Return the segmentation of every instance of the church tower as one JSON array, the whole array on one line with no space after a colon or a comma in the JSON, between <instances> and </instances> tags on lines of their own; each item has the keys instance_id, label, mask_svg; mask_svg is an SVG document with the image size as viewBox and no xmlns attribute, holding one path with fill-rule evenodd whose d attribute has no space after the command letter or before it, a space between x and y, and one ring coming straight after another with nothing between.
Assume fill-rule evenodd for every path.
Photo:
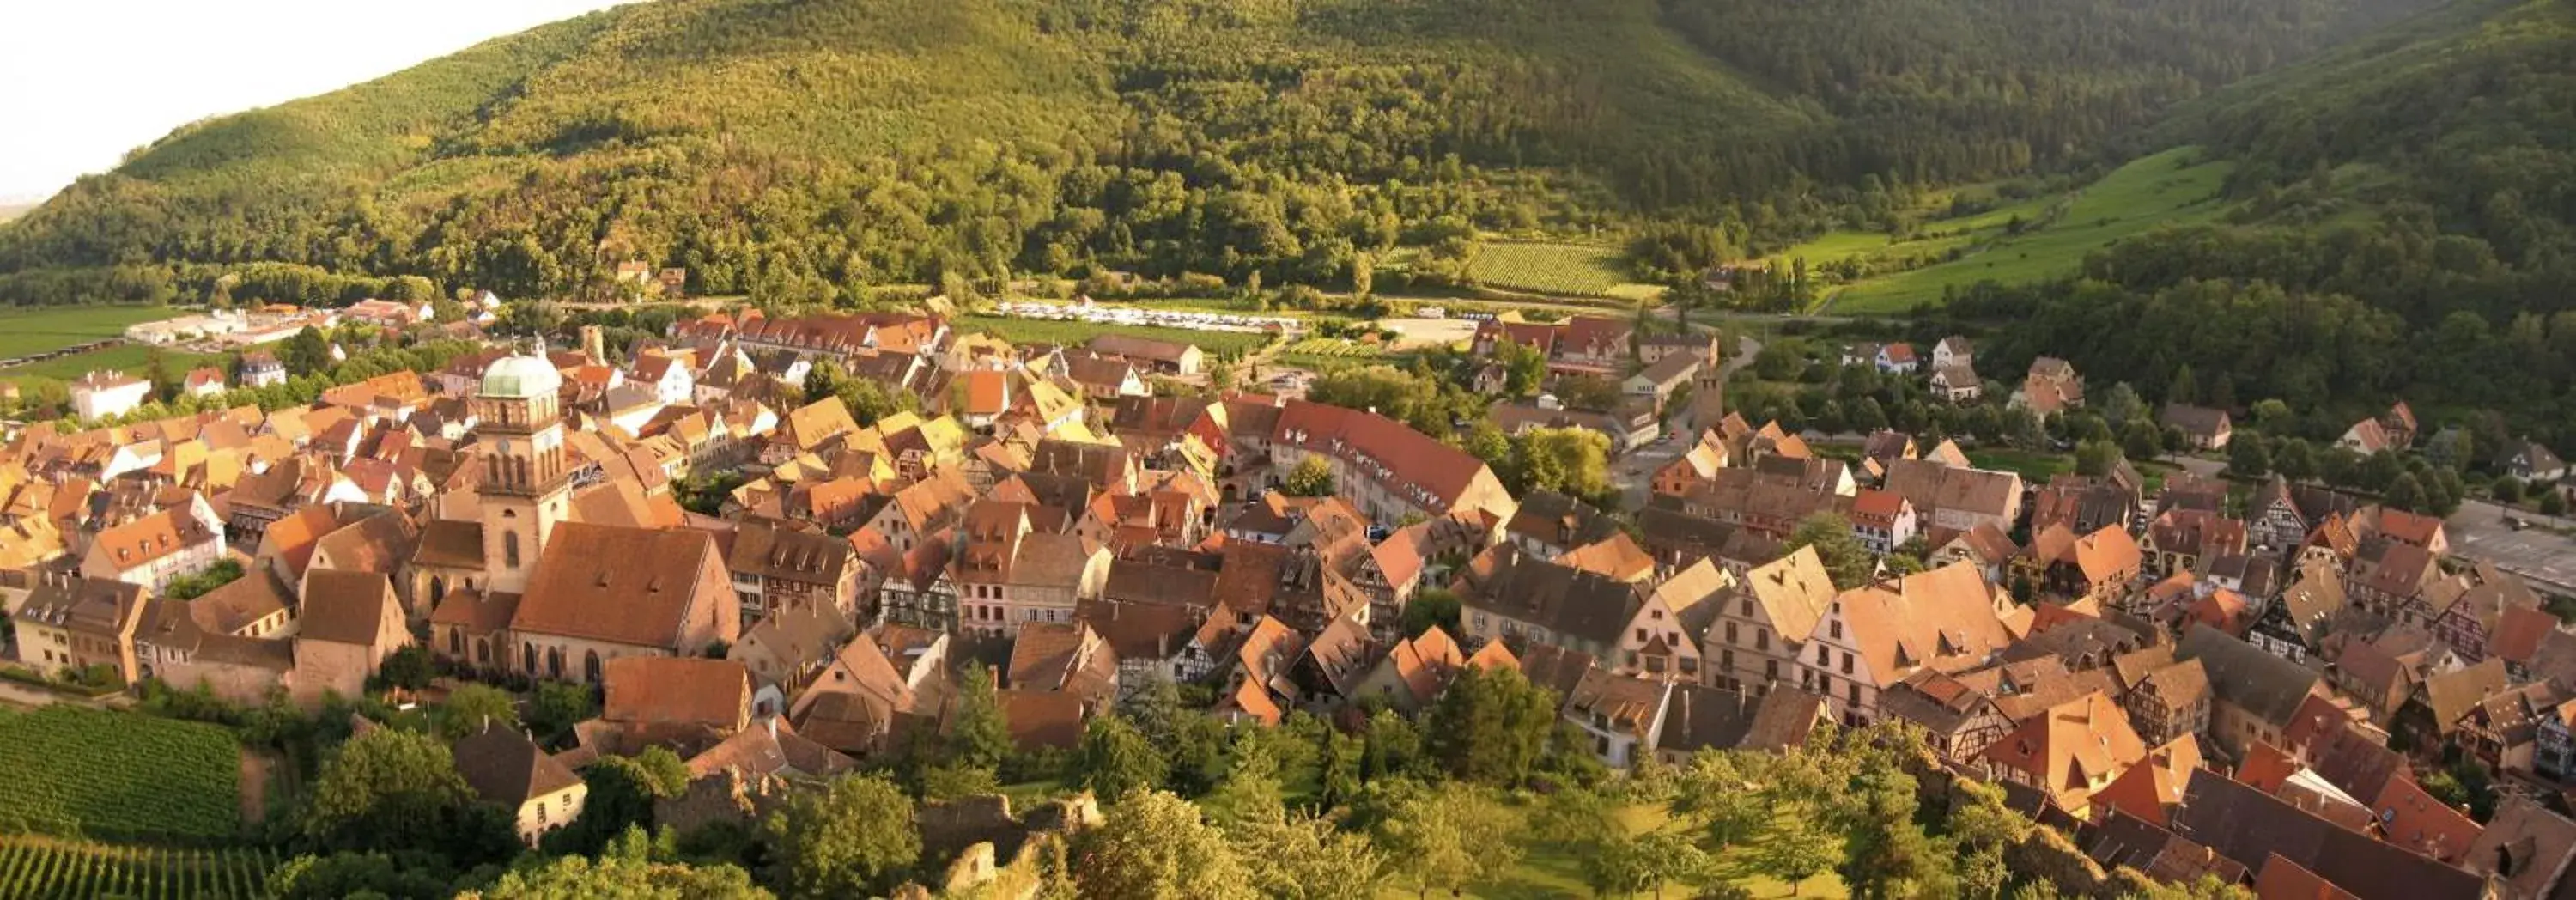
<instances>
[{"instance_id":1,"label":"church tower","mask_svg":"<svg viewBox=\"0 0 2576 900\"><path fill-rule=\"evenodd\" d=\"M570 482L559 402L560 377L553 365L542 357L515 355L497 360L486 369L473 403L478 419L476 446L484 469L477 490L482 516L487 592L522 593L552 529L567 517Z\"/></svg>"}]
</instances>

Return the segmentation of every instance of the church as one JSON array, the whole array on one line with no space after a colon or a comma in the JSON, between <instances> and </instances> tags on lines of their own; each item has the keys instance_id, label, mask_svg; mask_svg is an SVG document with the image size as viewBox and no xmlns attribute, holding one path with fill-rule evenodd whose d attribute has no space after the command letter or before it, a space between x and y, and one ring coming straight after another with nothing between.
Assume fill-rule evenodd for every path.
<instances>
[{"instance_id":1,"label":"church","mask_svg":"<svg viewBox=\"0 0 2576 900\"><path fill-rule=\"evenodd\" d=\"M740 636L740 607L716 541L704 531L576 521L560 394L563 380L549 359L514 354L494 361L484 370L471 405L475 413L476 518L435 520L425 527L411 566L414 594L431 602L431 647L442 659L488 674L598 683L606 660L630 656L693 656Z\"/></svg>"}]
</instances>

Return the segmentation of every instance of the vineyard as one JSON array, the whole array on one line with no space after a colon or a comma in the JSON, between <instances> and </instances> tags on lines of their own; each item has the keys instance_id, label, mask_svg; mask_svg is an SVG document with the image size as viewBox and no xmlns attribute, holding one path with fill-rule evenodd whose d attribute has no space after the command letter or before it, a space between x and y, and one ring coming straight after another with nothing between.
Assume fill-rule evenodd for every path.
<instances>
[{"instance_id":1,"label":"vineyard","mask_svg":"<svg viewBox=\"0 0 2576 900\"><path fill-rule=\"evenodd\" d=\"M1287 346L1283 352L1293 355L1355 359L1373 358L1383 355L1383 351L1378 347L1342 338L1326 338L1318 337L1302 339Z\"/></svg>"},{"instance_id":2,"label":"vineyard","mask_svg":"<svg viewBox=\"0 0 2576 900\"><path fill-rule=\"evenodd\" d=\"M229 838L238 832L240 759L238 744L230 732L218 726L58 705L0 719L0 791L0 830L119 839L166 838L197 840Z\"/></svg>"},{"instance_id":3,"label":"vineyard","mask_svg":"<svg viewBox=\"0 0 2576 900\"><path fill-rule=\"evenodd\" d=\"M1617 248L1594 245L1523 242L1497 242L1479 247L1466 272L1476 284L1509 290L1564 296L1644 299L1658 293L1653 286L1632 284L1626 262Z\"/></svg>"},{"instance_id":4,"label":"vineyard","mask_svg":"<svg viewBox=\"0 0 2576 900\"><path fill-rule=\"evenodd\" d=\"M250 900L268 896L265 886L269 873L280 864L274 852L263 848L236 848L220 850L135 847L20 837L0 840L0 895L13 898L79 900L101 897L133 898L139 900L212 898Z\"/></svg>"}]
</instances>

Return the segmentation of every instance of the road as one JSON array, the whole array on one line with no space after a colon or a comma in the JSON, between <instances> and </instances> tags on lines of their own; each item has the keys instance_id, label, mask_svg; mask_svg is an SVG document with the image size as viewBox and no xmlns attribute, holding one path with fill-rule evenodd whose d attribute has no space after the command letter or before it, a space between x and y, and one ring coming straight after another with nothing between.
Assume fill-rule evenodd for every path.
<instances>
[{"instance_id":1,"label":"road","mask_svg":"<svg viewBox=\"0 0 2576 900\"><path fill-rule=\"evenodd\" d=\"M1694 444L1702 424L1691 421L1688 409L1674 411L1664 424L1665 437L1614 462L1612 480L1621 488L1623 507L1630 510L1642 509L1648 501L1652 479L1655 473ZM1737 351L1722 363L1721 371L1729 379L1752 362L1762 345L1750 336L1739 334Z\"/></svg>"},{"instance_id":2,"label":"road","mask_svg":"<svg viewBox=\"0 0 2576 900\"><path fill-rule=\"evenodd\" d=\"M2495 564L2499 568L2522 577L2537 590L2576 597L2576 540L2566 536L2576 529L2576 522L2519 512L2514 513L2533 524L2518 531L2503 523L2504 509L2488 502L2468 500L2444 523L2454 556Z\"/></svg>"}]
</instances>

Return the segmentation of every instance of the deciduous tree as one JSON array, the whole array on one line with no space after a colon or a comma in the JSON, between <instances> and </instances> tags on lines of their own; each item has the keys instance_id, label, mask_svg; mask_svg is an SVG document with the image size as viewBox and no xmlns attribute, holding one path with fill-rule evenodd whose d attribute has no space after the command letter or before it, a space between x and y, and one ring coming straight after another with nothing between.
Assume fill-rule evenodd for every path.
<instances>
[{"instance_id":1,"label":"deciduous tree","mask_svg":"<svg viewBox=\"0 0 2576 900\"><path fill-rule=\"evenodd\" d=\"M913 803L894 783L878 775L844 775L833 780L825 790L794 793L785 808L767 818L763 828L770 854L770 882L789 898L833 898L872 895L889 887L918 860L921 848Z\"/></svg>"}]
</instances>

